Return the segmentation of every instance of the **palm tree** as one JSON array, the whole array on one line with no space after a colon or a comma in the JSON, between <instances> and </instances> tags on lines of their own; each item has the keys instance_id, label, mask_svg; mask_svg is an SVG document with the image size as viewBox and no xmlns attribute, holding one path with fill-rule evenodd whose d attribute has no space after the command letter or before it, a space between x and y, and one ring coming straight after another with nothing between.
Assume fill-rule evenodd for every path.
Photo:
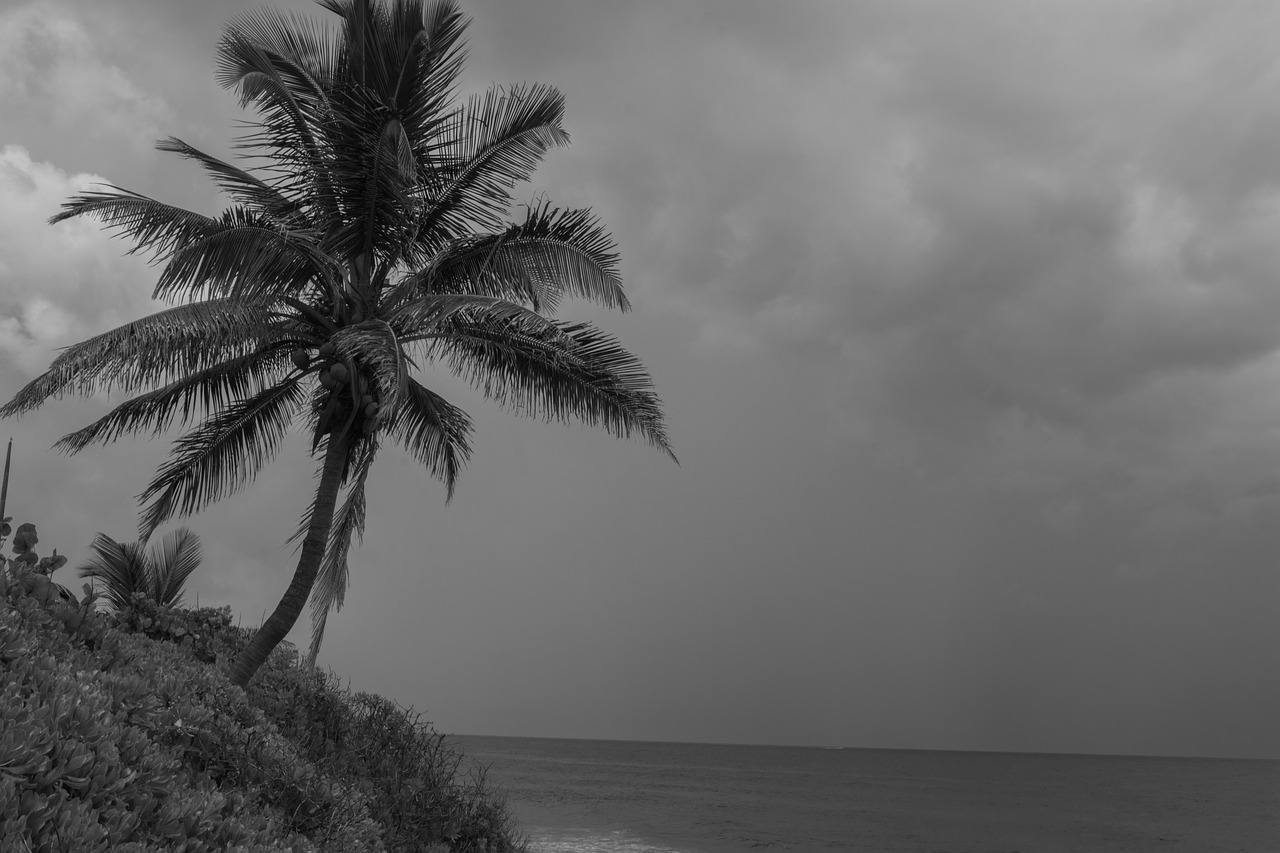
<instances>
[{"instance_id":1,"label":"palm tree","mask_svg":"<svg viewBox=\"0 0 1280 853\"><path fill-rule=\"evenodd\" d=\"M593 325L551 319L563 296L580 297L626 311L614 243L590 211L530 203L518 221L506 221L515 183L527 180L547 149L567 143L561 94L543 84L496 87L461 104L456 95L467 23L454 0L319 0L341 20L337 28L274 10L251 11L231 20L217 51L217 78L258 115L241 141L247 169L227 163L174 138L157 146L199 163L233 202L220 216L208 217L114 186L72 197L52 222L91 214L164 264L153 297L178 304L68 348L0 411L0 417L25 412L56 396L117 388L134 395L95 422L62 438L56 447L72 453L127 433L164 431L176 419L196 426L176 440L172 455L141 495L140 538L171 517L188 515L250 483L300 416L309 429L312 455L320 457L317 488L296 535L302 542L296 571L280 602L233 665L232 680L244 686L294 624L314 589L312 659L319 646L328 612L343 601L351 540L364 531L366 479L382 439L397 441L451 492L470 451L471 419L410 374L436 364L464 378L497 403L521 414L599 426L622 438L636 434L670 455L660 402L640 361Z\"/></svg>"},{"instance_id":2,"label":"palm tree","mask_svg":"<svg viewBox=\"0 0 1280 853\"><path fill-rule=\"evenodd\" d=\"M203 560L200 539L187 527L179 527L167 534L159 545L146 552L145 542L119 542L100 532L90 546L93 555L88 563L78 570L80 576L102 583L107 602L118 612L129 608L133 593L143 593L162 606L175 606L181 604L183 584Z\"/></svg>"}]
</instances>

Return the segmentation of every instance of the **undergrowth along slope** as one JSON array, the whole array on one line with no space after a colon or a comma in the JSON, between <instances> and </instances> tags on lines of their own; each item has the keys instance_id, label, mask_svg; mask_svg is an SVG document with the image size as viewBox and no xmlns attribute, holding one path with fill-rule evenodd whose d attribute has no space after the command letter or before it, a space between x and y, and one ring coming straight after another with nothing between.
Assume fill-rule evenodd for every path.
<instances>
[{"instance_id":1,"label":"undergrowth along slope","mask_svg":"<svg viewBox=\"0 0 1280 853\"><path fill-rule=\"evenodd\" d=\"M229 609L161 607L140 594L118 614L99 612L92 590L77 600L34 565L0 560L0 833L4 850L144 853L148 851L407 851L500 853L525 850L508 810L477 768L463 773L463 761L421 717L380 696L343 689L334 676L303 666L293 647L278 648L247 692L231 684L226 672L250 633L233 625Z\"/></svg>"}]
</instances>

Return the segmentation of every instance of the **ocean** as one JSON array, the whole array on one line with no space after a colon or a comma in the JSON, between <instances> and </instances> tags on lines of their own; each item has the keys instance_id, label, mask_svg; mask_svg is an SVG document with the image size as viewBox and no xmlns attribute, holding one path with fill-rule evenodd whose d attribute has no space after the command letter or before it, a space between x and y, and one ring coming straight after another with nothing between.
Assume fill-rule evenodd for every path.
<instances>
[{"instance_id":1,"label":"ocean","mask_svg":"<svg viewBox=\"0 0 1280 853\"><path fill-rule=\"evenodd\" d=\"M788 747L454 736L448 740L471 760L488 768L488 778L504 791L536 853L726 853L730 851L865 851L869 853L1142 853L1280 853L1280 761Z\"/></svg>"}]
</instances>

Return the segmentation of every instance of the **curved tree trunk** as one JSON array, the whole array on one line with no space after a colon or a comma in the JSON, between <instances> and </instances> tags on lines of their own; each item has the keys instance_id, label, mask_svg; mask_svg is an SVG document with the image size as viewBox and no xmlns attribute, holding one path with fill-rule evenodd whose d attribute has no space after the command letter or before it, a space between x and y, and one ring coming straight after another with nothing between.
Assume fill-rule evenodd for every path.
<instances>
[{"instance_id":1,"label":"curved tree trunk","mask_svg":"<svg viewBox=\"0 0 1280 853\"><path fill-rule=\"evenodd\" d=\"M347 450L347 441L345 437L330 433L313 511L296 570L291 582L276 608L253 636L232 667L231 679L234 684L244 687L296 622L307 602L325 554L341 483L342 471Z\"/></svg>"}]
</instances>

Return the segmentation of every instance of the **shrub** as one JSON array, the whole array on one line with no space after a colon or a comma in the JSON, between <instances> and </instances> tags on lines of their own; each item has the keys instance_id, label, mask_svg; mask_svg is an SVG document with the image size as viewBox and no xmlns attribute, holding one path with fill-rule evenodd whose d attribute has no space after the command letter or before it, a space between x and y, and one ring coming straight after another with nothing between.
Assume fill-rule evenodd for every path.
<instances>
[{"instance_id":1,"label":"shrub","mask_svg":"<svg viewBox=\"0 0 1280 853\"><path fill-rule=\"evenodd\" d=\"M145 594L136 592L131 595L126 607L116 612L117 624L126 631L142 634L152 639L169 641L186 647L197 660L207 663L217 662L219 653L237 652L246 641L249 632L234 628L230 607L189 609L159 603Z\"/></svg>"},{"instance_id":2,"label":"shrub","mask_svg":"<svg viewBox=\"0 0 1280 853\"><path fill-rule=\"evenodd\" d=\"M385 844L392 850L425 850L436 844L450 850L501 853L525 848L501 796L489 786L480 770L463 777L458 771L463 757L446 746L444 738L414 713L380 696L342 689L334 676L299 667L289 653L276 655L258 674L248 691L250 699L316 764L352 781L368 802L371 816L383 827Z\"/></svg>"},{"instance_id":3,"label":"shrub","mask_svg":"<svg viewBox=\"0 0 1280 853\"><path fill-rule=\"evenodd\" d=\"M0 700L0 833L10 848L37 851L94 850L306 850L307 842L284 831L282 818L261 805L223 793L210 777L183 763L180 753L163 743L174 722L152 693L150 681L122 668L104 672L96 655L66 629L65 622L30 596L12 594L20 586L8 585L0 621L0 663L5 675ZM133 665L144 650L119 637L119 659Z\"/></svg>"},{"instance_id":4,"label":"shrub","mask_svg":"<svg viewBox=\"0 0 1280 853\"><path fill-rule=\"evenodd\" d=\"M464 778L458 771L460 759L420 717L380 697L343 690L334 677L300 665L296 651L285 643L274 652L247 693L231 684L225 672L250 633L233 626L229 609L169 607L138 594L117 614L98 611L91 590L80 600L40 583L40 560L0 561L0 683L0 834L7 850L148 851L384 851L520 851L524 848L502 803L479 774Z\"/></svg>"}]
</instances>

